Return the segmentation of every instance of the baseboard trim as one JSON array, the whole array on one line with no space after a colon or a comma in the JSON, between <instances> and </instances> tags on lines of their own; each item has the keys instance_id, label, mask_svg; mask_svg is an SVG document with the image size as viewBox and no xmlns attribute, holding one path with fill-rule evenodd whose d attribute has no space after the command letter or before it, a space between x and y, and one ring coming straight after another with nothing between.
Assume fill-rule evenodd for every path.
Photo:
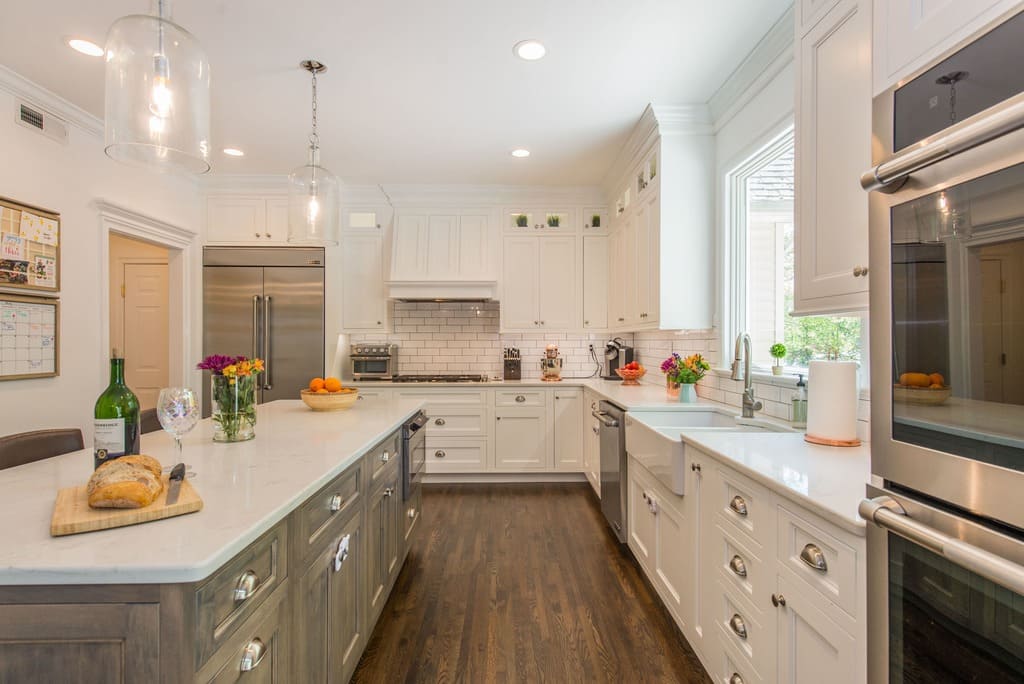
<instances>
[{"instance_id":1,"label":"baseboard trim","mask_svg":"<svg viewBox=\"0 0 1024 684\"><path fill-rule=\"evenodd\" d=\"M577 483L587 482L585 475L581 473L472 473L456 474L444 473L424 474L423 484L453 484L522 483L562 483L566 482Z\"/></svg>"}]
</instances>

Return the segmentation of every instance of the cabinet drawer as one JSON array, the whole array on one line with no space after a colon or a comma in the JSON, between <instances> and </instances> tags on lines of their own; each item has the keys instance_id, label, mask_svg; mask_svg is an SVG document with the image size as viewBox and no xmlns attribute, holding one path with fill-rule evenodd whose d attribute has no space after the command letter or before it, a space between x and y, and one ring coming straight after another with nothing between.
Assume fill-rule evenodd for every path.
<instances>
[{"instance_id":1,"label":"cabinet drawer","mask_svg":"<svg viewBox=\"0 0 1024 684\"><path fill-rule=\"evenodd\" d=\"M340 522L359 500L360 482L362 470L362 462L357 462L306 501L294 514L295 524L292 537L294 545L299 546L299 558L304 559L312 552L319 550L323 539L330 536L334 521Z\"/></svg>"},{"instance_id":2,"label":"cabinet drawer","mask_svg":"<svg viewBox=\"0 0 1024 684\"><path fill-rule=\"evenodd\" d=\"M401 390L398 397L414 399L426 402L425 410L430 416L430 409L449 406L487 406L487 392L479 390L451 391L436 389L426 389L422 390Z\"/></svg>"},{"instance_id":3,"label":"cabinet drawer","mask_svg":"<svg viewBox=\"0 0 1024 684\"><path fill-rule=\"evenodd\" d=\"M452 441L432 439L428 439L426 445L426 467L428 473L472 473L485 471L487 464L487 440Z\"/></svg>"},{"instance_id":4,"label":"cabinet drawer","mask_svg":"<svg viewBox=\"0 0 1024 684\"><path fill-rule=\"evenodd\" d=\"M765 541L773 539L773 512L770 493L767 489L730 470L719 469L718 491L713 493L715 504L721 518L725 519L749 535L756 548L760 548Z\"/></svg>"},{"instance_id":5,"label":"cabinet drawer","mask_svg":"<svg viewBox=\"0 0 1024 684\"><path fill-rule=\"evenodd\" d=\"M774 660L774 641L772 637L773 629L768 629L757 612L751 610L747 603L736 598L730 589L719 581L719 599L713 609L714 618L720 634L725 642L733 647L740 656L740 665L746 664L748 670L763 678L767 674L771 674L771 667ZM774 619L774 613L770 617Z\"/></svg>"},{"instance_id":6,"label":"cabinet drawer","mask_svg":"<svg viewBox=\"0 0 1024 684\"><path fill-rule=\"evenodd\" d=\"M389 466L396 467L400 460L400 435L396 432L375 447L364 457L367 468L371 474L371 481L375 482L387 472Z\"/></svg>"},{"instance_id":7,"label":"cabinet drawer","mask_svg":"<svg viewBox=\"0 0 1024 684\"><path fill-rule=\"evenodd\" d=\"M732 587L757 606L759 597L769 596L772 579L766 570L764 561L740 535L731 533L725 525L717 524L713 532L715 541L713 562L720 572L726 585Z\"/></svg>"},{"instance_id":8,"label":"cabinet drawer","mask_svg":"<svg viewBox=\"0 0 1024 684\"><path fill-rule=\"evenodd\" d=\"M427 429L428 438L440 436L449 437L485 437L488 433L488 419L489 413L485 408L444 406L428 408L426 412L428 416Z\"/></svg>"},{"instance_id":9,"label":"cabinet drawer","mask_svg":"<svg viewBox=\"0 0 1024 684\"><path fill-rule=\"evenodd\" d=\"M542 390L524 390L518 391L500 390L495 392L495 406L542 406L546 405L546 398L547 392Z\"/></svg>"},{"instance_id":10,"label":"cabinet drawer","mask_svg":"<svg viewBox=\"0 0 1024 684\"><path fill-rule=\"evenodd\" d=\"M287 525L282 522L233 558L208 580L198 587L195 594L196 636L195 662L197 670L232 635L240 624L257 609L287 576Z\"/></svg>"},{"instance_id":11,"label":"cabinet drawer","mask_svg":"<svg viewBox=\"0 0 1024 684\"><path fill-rule=\"evenodd\" d=\"M714 674L718 677L713 677L716 682L721 682L725 684L761 684L763 680L746 659L739 655L738 649L722 635L718 635L718 659L715 665L719 671Z\"/></svg>"},{"instance_id":12,"label":"cabinet drawer","mask_svg":"<svg viewBox=\"0 0 1024 684\"><path fill-rule=\"evenodd\" d=\"M284 601L287 588L283 587L274 593L273 599L240 626L236 633L210 660L206 667L197 673L195 680L198 684L230 684L236 682L262 682L274 684L286 682L289 677L287 662L286 625L288 612Z\"/></svg>"},{"instance_id":13,"label":"cabinet drawer","mask_svg":"<svg viewBox=\"0 0 1024 684\"><path fill-rule=\"evenodd\" d=\"M781 563L824 595L851 616L857 617L857 558L856 550L825 529L823 524L812 524L781 505L779 507L778 556Z\"/></svg>"}]
</instances>

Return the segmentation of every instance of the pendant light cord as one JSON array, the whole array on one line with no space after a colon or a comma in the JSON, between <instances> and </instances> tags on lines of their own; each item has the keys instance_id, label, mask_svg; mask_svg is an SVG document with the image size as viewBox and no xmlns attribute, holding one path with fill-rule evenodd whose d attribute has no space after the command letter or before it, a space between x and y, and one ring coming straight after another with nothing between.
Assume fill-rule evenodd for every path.
<instances>
[{"instance_id":1,"label":"pendant light cord","mask_svg":"<svg viewBox=\"0 0 1024 684\"><path fill-rule=\"evenodd\" d=\"M309 140L314 150L318 148L319 139L318 136L318 121L317 117L318 113L317 86L317 70L313 68L312 73L312 131Z\"/></svg>"}]
</instances>

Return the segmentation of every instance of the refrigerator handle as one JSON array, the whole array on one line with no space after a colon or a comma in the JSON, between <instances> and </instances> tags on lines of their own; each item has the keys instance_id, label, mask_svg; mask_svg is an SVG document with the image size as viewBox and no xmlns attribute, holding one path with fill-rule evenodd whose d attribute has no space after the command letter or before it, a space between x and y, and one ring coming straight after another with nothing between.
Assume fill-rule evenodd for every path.
<instances>
[{"instance_id":1,"label":"refrigerator handle","mask_svg":"<svg viewBox=\"0 0 1024 684\"><path fill-rule=\"evenodd\" d=\"M252 358L258 358L259 356L258 342L259 326L259 321L258 308L260 297L259 295L253 295L252 308L252 338L251 342L252 352Z\"/></svg>"},{"instance_id":2,"label":"refrigerator handle","mask_svg":"<svg viewBox=\"0 0 1024 684\"><path fill-rule=\"evenodd\" d=\"M270 336L270 315L271 295L264 295L264 302L263 321L264 325L263 330L264 335L263 342L263 348L265 368L265 382L263 386L264 390L272 390L272 370Z\"/></svg>"}]
</instances>

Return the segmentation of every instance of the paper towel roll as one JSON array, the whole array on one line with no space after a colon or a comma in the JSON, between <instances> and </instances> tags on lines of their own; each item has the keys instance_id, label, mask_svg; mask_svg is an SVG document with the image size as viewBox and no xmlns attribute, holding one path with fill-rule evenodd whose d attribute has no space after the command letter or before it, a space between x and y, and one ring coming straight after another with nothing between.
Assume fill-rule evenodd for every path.
<instances>
[{"instance_id":1,"label":"paper towel roll","mask_svg":"<svg viewBox=\"0 0 1024 684\"><path fill-rule=\"evenodd\" d=\"M842 446L860 444L857 435L857 362L827 361L811 361L809 365L807 422L807 441Z\"/></svg>"}]
</instances>

